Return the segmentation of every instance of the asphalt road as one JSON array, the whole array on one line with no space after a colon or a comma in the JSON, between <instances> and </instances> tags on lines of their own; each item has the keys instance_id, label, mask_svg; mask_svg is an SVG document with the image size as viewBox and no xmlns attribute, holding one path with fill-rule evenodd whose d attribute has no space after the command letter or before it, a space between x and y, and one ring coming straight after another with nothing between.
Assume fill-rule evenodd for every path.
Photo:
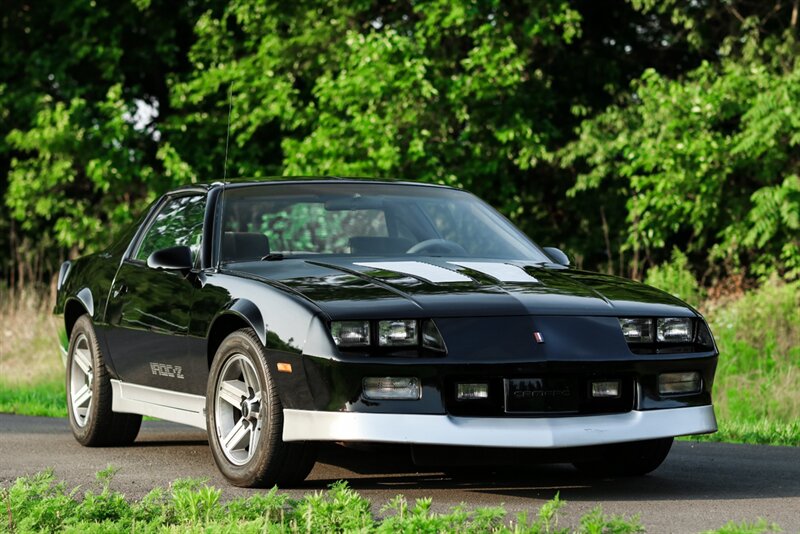
<instances>
[{"instance_id":1,"label":"asphalt road","mask_svg":"<svg viewBox=\"0 0 800 534\"><path fill-rule=\"evenodd\" d=\"M322 490L336 480L345 479L364 496L372 500L376 512L394 495L403 494L409 499L433 497L435 511L444 511L463 502L469 507L503 505L510 513L527 510L531 513L558 492L567 503L560 525L574 525L577 517L600 504L605 513L638 514L649 532L696 532L720 527L730 520L752 521L760 517L777 524L787 532L800 532L800 448L677 442L664 465L649 477L594 480L580 475L568 465L539 466L492 474L459 475L455 478L433 470L420 470L412 465L402 451L372 452L331 445L321 450L320 459L303 487L287 491L296 498L309 491ZM206 478L229 498L259 492L229 486L215 468L204 433L184 426L158 421L145 422L134 446L122 448L82 448L72 437L65 419L37 418L0 414L0 484L5 486L18 477L50 468L71 487L92 488L95 472L110 464L120 468L111 485L131 498L139 498L155 486L165 486L180 476Z\"/></svg>"}]
</instances>

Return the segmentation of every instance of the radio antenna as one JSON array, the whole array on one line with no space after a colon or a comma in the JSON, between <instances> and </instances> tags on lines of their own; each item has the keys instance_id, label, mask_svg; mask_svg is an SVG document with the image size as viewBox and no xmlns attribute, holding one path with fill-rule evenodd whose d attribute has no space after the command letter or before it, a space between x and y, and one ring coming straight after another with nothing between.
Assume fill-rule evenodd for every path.
<instances>
[{"instance_id":1,"label":"radio antenna","mask_svg":"<svg viewBox=\"0 0 800 534\"><path fill-rule=\"evenodd\" d=\"M227 124L227 132L225 150L224 166L223 177L223 182L227 181L227 167L229 147L230 134L231 126L232 102L232 89L233 83L231 82L229 89L229 106Z\"/></svg>"}]
</instances>

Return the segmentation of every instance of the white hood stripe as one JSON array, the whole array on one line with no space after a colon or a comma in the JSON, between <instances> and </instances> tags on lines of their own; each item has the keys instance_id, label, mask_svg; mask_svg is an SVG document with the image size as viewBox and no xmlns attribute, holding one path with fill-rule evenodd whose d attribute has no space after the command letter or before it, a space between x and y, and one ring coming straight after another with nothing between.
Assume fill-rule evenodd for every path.
<instances>
[{"instance_id":1,"label":"white hood stripe","mask_svg":"<svg viewBox=\"0 0 800 534\"><path fill-rule=\"evenodd\" d=\"M423 262L413 261L397 261L393 262L375 262L355 263L355 265L376 269L396 272L409 275L434 283L463 282L473 282L473 279L449 269Z\"/></svg>"},{"instance_id":2,"label":"white hood stripe","mask_svg":"<svg viewBox=\"0 0 800 534\"><path fill-rule=\"evenodd\" d=\"M504 263L488 262L447 262L450 264L477 271L503 282L512 282L539 283L539 280L529 274L519 266Z\"/></svg>"}]
</instances>

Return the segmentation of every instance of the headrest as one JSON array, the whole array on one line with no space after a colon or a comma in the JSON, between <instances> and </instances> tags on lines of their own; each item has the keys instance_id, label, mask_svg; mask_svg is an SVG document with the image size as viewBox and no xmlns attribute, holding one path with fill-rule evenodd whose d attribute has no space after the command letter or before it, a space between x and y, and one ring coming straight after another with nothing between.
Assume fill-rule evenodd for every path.
<instances>
[{"instance_id":1,"label":"headrest","mask_svg":"<svg viewBox=\"0 0 800 534\"><path fill-rule=\"evenodd\" d=\"M222 245L222 254L221 261L243 261L258 260L270 253L269 240L267 236L261 233L253 232L225 232L223 236Z\"/></svg>"}]
</instances>

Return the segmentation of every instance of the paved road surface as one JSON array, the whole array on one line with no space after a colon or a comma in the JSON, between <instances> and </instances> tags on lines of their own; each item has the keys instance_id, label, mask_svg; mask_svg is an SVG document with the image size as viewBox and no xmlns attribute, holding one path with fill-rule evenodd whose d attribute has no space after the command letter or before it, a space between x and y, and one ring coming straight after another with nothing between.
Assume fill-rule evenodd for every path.
<instances>
[{"instance_id":1,"label":"paved road surface","mask_svg":"<svg viewBox=\"0 0 800 534\"><path fill-rule=\"evenodd\" d=\"M580 475L568 465L540 466L503 474L450 477L440 472L415 469L403 454L368 453L333 445L324 448L317 464L303 488L288 490L295 498L309 491L323 489L334 480L347 479L353 488L373 501L376 510L399 492L411 499L432 496L435 510L444 511L462 502L470 506L491 506L503 504L508 511L535 510L558 491L567 504L561 524L573 524L576 517L600 504L606 513L639 514L649 532L696 532L721 526L729 520L754 520L760 516L781 526L785 532L800 532L800 448L677 442L665 464L649 477L595 480ZM132 447L91 449L81 447L72 438L66 420L0 415L0 484L6 485L17 477L53 467L58 478L66 480L69 486L92 487L95 472L111 464L120 469L111 486L135 499L156 486L165 486L178 477L206 477L228 497L251 494L256 491L230 487L216 470L203 432L179 425L159 421L145 422L136 443Z\"/></svg>"}]
</instances>

